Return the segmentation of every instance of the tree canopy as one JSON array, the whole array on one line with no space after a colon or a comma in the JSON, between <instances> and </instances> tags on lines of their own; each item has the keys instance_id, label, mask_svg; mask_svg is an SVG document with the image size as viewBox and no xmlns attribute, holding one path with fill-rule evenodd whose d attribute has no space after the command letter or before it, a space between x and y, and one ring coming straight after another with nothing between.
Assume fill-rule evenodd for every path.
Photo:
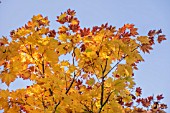
<instances>
[{"instance_id":1,"label":"tree canopy","mask_svg":"<svg viewBox=\"0 0 170 113\"><path fill-rule=\"evenodd\" d=\"M56 21L62 25L57 30L50 29L50 22L47 17L44 17L40 14L33 16L31 20L22 27L10 32L10 37L3 36L0 40L0 78L2 82L9 86L11 82L15 81L18 77L24 80L30 80L34 83L26 88L10 91L7 89L0 89L0 109L7 113L13 112L40 113L44 112L45 113L139 113L154 112L158 111L163 113L163 110L167 108L167 105L160 102L164 95L151 96L144 98L141 97L142 89L135 86L134 76L134 70L138 70L137 64L144 61L141 55L143 53L150 53L155 43L160 43L166 39L161 30L150 30L146 36L142 36L138 34L137 29L134 24L124 24L120 29L107 23L100 26L95 26L91 28L81 28L79 20L75 17L76 11L69 9L58 16Z\"/></svg>"}]
</instances>

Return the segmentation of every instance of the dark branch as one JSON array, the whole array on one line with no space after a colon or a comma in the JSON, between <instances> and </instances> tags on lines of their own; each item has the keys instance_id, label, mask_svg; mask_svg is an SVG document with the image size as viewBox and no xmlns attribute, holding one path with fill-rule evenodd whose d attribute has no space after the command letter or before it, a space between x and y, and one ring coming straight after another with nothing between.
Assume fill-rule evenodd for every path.
<instances>
[{"instance_id":1,"label":"dark branch","mask_svg":"<svg viewBox=\"0 0 170 113\"><path fill-rule=\"evenodd\" d=\"M66 93L64 94L67 94L71 88L75 80L76 75L74 70L74 74L73 79L69 87L70 88L66 88ZM74 67L75 65L75 58L74 60L75 55L75 51L76 47L74 47L73 52L73 60L72 58L73 62Z\"/></svg>"},{"instance_id":2,"label":"dark branch","mask_svg":"<svg viewBox=\"0 0 170 113\"><path fill-rule=\"evenodd\" d=\"M61 102L60 100L57 104L55 104L54 108L52 113L56 113L55 112L58 106Z\"/></svg>"},{"instance_id":3,"label":"dark branch","mask_svg":"<svg viewBox=\"0 0 170 113\"><path fill-rule=\"evenodd\" d=\"M100 113L103 107L103 103L104 93L104 81L105 83L104 78L105 78L104 74L106 70L107 64L108 59L106 59L106 63L104 69L103 69L101 64L102 72L102 80L101 89L101 93L100 106L99 113Z\"/></svg>"},{"instance_id":4,"label":"dark branch","mask_svg":"<svg viewBox=\"0 0 170 113\"><path fill-rule=\"evenodd\" d=\"M102 106L104 106L108 101L112 93L111 91L110 93L105 101Z\"/></svg>"}]
</instances>

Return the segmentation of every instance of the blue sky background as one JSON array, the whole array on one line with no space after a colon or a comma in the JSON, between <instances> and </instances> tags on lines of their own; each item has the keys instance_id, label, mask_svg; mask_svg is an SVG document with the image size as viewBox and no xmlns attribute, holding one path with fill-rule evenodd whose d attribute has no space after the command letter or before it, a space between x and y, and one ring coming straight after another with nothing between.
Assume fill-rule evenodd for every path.
<instances>
[{"instance_id":1,"label":"blue sky background","mask_svg":"<svg viewBox=\"0 0 170 113\"><path fill-rule=\"evenodd\" d=\"M170 1L168 0L116 0L56 0L1 0L0 9L0 36L9 36L10 31L17 28L22 26L31 19L33 15L41 14L48 17L51 22L51 28L57 29L59 25L56 21L56 16L60 15L60 13L65 11L69 8L73 9L77 12L77 16L80 21L80 25L83 27L89 27L102 24L107 22L112 25L117 27L117 28L122 26L126 23L133 23L139 29L138 31L140 35L146 35L149 30L153 29L157 30L161 28L166 37L168 39L161 44L156 44L153 51L149 54L144 54L143 56L146 61L138 65L139 70L135 72L135 80L138 86L140 86L143 90L143 97L149 96L155 94L163 94L165 98L164 98L163 102L167 103L169 106L167 112L170 112L170 90L169 86L170 82L170 39L169 41L170 33ZM10 85L10 89L15 89L23 87L30 84L30 81L25 82L20 79ZM8 88L4 84L0 83L0 88Z\"/></svg>"}]
</instances>

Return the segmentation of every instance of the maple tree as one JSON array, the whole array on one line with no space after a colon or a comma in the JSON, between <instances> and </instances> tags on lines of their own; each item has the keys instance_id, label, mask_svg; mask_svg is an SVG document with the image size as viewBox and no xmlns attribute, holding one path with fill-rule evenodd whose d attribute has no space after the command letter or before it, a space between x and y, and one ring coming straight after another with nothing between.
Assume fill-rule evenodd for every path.
<instances>
[{"instance_id":1,"label":"maple tree","mask_svg":"<svg viewBox=\"0 0 170 113\"><path fill-rule=\"evenodd\" d=\"M91 28L80 28L79 21L75 16L75 11L69 9L57 17L57 22L61 24L57 31L49 29L49 21L47 17L44 17L40 14L35 16L22 27L10 32L10 39L3 36L0 40L0 64L1 68L0 73L0 78L2 82L9 86L11 82L15 81L16 78L21 78L24 80L31 80L33 84L24 88L10 91L7 89L0 89L0 109L7 113L14 112L39 113L43 112L52 113L140 113L138 112L146 113L147 111L154 112L158 111L163 113L167 106L166 104L161 103L161 99L163 99L163 95L151 96L144 98L141 97L142 89L139 87L135 87L134 76L134 70L137 70L137 64L144 60L141 55L142 52L149 53L156 40L160 43L166 39L161 30L152 30L145 36L140 36L137 31L137 28L132 24L125 24L122 28L117 29L107 23L100 26L95 26Z\"/></svg>"}]
</instances>

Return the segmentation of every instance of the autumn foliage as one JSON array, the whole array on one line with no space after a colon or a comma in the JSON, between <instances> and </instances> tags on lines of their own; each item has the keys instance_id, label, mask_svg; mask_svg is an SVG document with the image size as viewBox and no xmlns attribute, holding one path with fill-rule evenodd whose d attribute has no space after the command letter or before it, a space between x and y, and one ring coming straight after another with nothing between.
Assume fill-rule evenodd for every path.
<instances>
[{"instance_id":1,"label":"autumn foliage","mask_svg":"<svg viewBox=\"0 0 170 113\"><path fill-rule=\"evenodd\" d=\"M132 24L126 24L122 27L117 29L107 23L100 26L95 26L91 28L81 28L78 20L75 16L75 11L68 9L67 11L58 16L56 21L61 24L57 31L50 28L50 22L47 17L40 15L35 16L26 24L20 28L11 31L8 38L3 36L0 40L0 78L2 82L9 86L11 82L15 81L18 77L24 80L31 80L33 84L25 88L12 91L0 89L0 109L7 113L16 113L20 112L33 113L107 113L150 113L158 111L163 113L167 106L160 102L164 95L151 96L144 98L141 97L142 89L139 87L135 87L134 76L134 70L138 70L137 64L145 60L141 56L141 52L148 53L154 48L152 47L156 42L160 43L166 39L161 30L152 30L145 36L140 36L137 31L137 28Z\"/></svg>"}]
</instances>

